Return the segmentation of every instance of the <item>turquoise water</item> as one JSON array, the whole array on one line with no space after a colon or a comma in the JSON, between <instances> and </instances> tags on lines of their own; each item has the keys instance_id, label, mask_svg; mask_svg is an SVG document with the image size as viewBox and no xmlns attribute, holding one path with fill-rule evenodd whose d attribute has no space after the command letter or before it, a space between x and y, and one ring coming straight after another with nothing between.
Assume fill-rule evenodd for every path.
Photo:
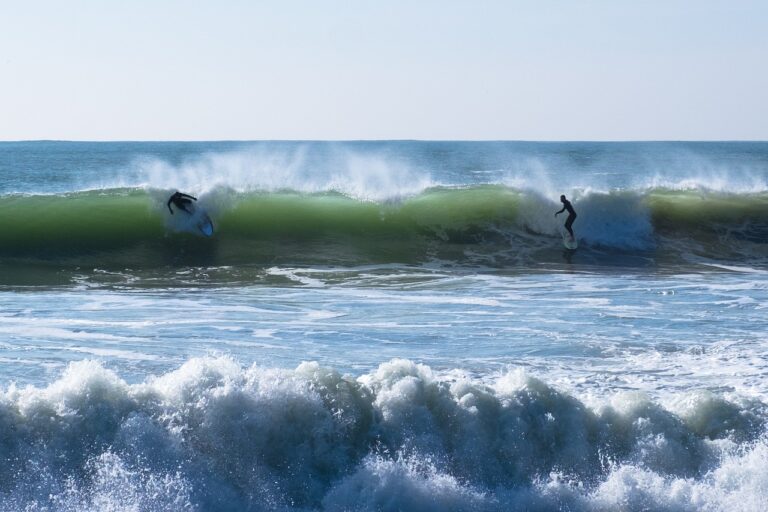
<instances>
[{"instance_id":1,"label":"turquoise water","mask_svg":"<svg viewBox=\"0 0 768 512\"><path fill-rule=\"evenodd\" d=\"M768 291L768 143L438 143L402 142L122 143L0 143L0 459L0 510L616 510L763 510L768 480L766 318ZM164 201L176 189L196 195L217 229L212 239L202 237L183 215L169 215ZM574 226L580 246L574 253L562 247L558 196L566 193L580 214Z\"/></svg>"}]
</instances>

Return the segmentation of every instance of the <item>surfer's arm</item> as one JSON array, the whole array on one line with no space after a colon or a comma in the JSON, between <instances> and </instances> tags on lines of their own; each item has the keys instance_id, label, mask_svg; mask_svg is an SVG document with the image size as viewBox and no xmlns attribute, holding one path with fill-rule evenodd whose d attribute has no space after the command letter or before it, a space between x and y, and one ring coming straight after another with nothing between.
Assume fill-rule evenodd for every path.
<instances>
[{"instance_id":1,"label":"surfer's arm","mask_svg":"<svg viewBox=\"0 0 768 512\"><path fill-rule=\"evenodd\" d=\"M180 194L185 197L190 198L196 201L197 201L197 198L187 194L182 194L184 193Z\"/></svg>"},{"instance_id":2,"label":"surfer's arm","mask_svg":"<svg viewBox=\"0 0 768 512\"><path fill-rule=\"evenodd\" d=\"M171 214L175 214L174 213L172 209L171 206L172 199L169 199L167 203L167 206Z\"/></svg>"},{"instance_id":3,"label":"surfer's arm","mask_svg":"<svg viewBox=\"0 0 768 512\"><path fill-rule=\"evenodd\" d=\"M566 208L564 206L560 211L556 212L555 215L556 216L564 211L565 211Z\"/></svg>"}]
</instances>

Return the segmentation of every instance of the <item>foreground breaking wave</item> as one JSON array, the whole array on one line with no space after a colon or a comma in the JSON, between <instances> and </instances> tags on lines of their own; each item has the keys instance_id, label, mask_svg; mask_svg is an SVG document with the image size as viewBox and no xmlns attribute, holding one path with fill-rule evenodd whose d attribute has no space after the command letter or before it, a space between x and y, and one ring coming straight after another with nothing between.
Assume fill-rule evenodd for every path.
<instances>
[{"instance_id":1,"label":"foreground breaking wave","mask_svg":"<svg viewBox=\"0 0 768 512\"><path fill-rule=\"evenodd\" d=\"M730 401L704 392L673 398L664 407L637 393L620 395L591 406L516 370L485 383L453 373L443 377L407 360L394 360L356 379L309 362L291 370L241 366L229 358L192 359L176 371L132 386L93 361L72 364L61 379L44 388L9 388L0 395L0 510L541 510L761 510L768 497L768 441L764 434L768 410L757 400Z\"/></svg>"}]
</instances>

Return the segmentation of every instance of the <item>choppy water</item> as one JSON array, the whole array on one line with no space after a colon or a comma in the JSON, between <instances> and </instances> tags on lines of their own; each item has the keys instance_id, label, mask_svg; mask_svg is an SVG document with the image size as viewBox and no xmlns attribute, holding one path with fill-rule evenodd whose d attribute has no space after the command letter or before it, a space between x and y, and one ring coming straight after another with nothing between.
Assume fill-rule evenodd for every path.
<instances>
[{"instance_id":1,"label":"choppy water","mask_svg":"<svg viewBox=\"0 0 768 512\"><path fill-rule=\"evenodd\" d=\"M393 142L325 143L0 143L0 510L763 510L768 497L766 313L768 301L768 143L451 143ZM202 237L182 214L170 216L164 201L176 189L196 195L217 226L213 238ZM574 227L581 246L573 253L562 248L558 196L567 193L579 215Z\"/></svg>"}]
</instances>

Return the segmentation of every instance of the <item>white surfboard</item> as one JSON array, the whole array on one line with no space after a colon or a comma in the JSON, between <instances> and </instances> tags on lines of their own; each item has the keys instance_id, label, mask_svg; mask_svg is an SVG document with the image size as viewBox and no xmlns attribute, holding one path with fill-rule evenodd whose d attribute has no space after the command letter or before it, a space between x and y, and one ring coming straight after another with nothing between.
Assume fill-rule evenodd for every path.
<instances>
[{"instance_id":1,"label":"white surfboard","mask_svg":"<svg viewBox=\"0 0 768 512\"><path fill-rule=\"evenodd\" d=\"M574 234L573 238L565 229L562 233L563 239L563 244L565 248L570 250L574 250L578 248L578 243Z\"/></svg>"}]
</instances>

